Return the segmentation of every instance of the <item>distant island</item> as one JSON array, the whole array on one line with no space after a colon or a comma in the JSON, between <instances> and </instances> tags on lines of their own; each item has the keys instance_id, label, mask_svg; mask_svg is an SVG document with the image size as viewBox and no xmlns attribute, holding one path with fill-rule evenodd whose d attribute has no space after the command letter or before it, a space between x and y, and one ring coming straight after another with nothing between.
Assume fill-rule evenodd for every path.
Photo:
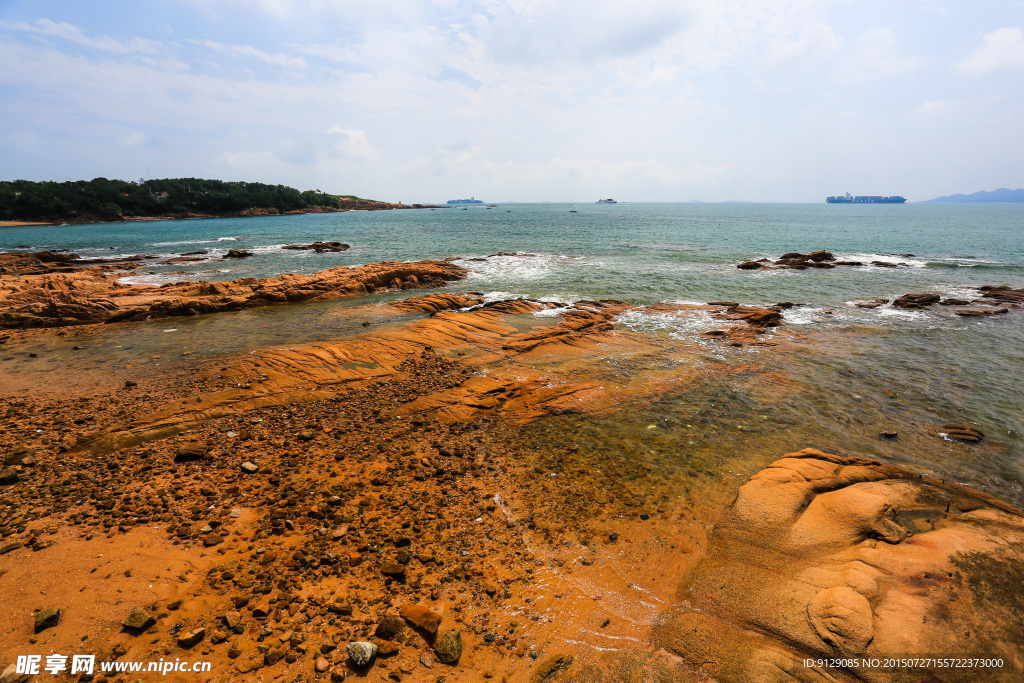
<instances>
[{"instance_id":1,"label":"distant island","mask_svg":"<svg viewBox=\"0 0 1024 683\"><path fill-rule=\"evenodd\" d=\"M966 195L964 194L956 194L944 196L924 201L917 203L1020 203L1024 202L1024 189L1015 189L1002 188L992 191L981 191Z\"/></svg>"},{"instance_id":2,"label":"distant island","mask_svg":"<svg viewBox=\"0 0 1024 683\"><path fill-rule=\"evenodd\" d=\"M40 182L22 180L0 181L0 222L63 222L74 223L146 219L250 216L405 208L427 208L422 205L393 204L346 195L334 195L315 190L300 191L289 186L192 178L183 178L131 181L96 178L88 181Z\"/></svg>"}]
</instances>

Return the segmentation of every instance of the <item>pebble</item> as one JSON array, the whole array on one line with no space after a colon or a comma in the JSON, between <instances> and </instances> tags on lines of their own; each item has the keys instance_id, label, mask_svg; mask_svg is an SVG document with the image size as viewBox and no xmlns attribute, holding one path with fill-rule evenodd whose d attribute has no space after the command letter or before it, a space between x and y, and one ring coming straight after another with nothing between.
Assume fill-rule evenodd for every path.
<instances>
[{"instance_id":1,"label":"pebble","mask_svg":"<svg viewBox=\"0 0 1024 683\"><path fill-rule=\"evenodd\" d=\"M179 637L177 641L179 647L186 648L192 647L200 642L205 636L205 628L199 628Z\"/></svg>"},{"instance_id":2,"label":"pebble","mask_svg":"<svg viewBox=\"0 0 1024 683\"><path fill-rule=\"evenodd\" d=\"M442 639L435 644L434 649L439 661L446 664L455 665L459 660L462 653L462 638L460 630L454 629L447 632Z\"/></svg>"},{"instance_id":3,"label":"pebble","mask_svg":"<svg viewBox=\"0 0 1024 683\"><path fill-rule=\"evenodd\" d=\"M62 611L58 608L51 608L43 610L36 614L35 621L35 633L39 633L44 630L58 625L62 617Z\"/></svg>"},{"instance_id":4,"label":"pebble","mask_svg":"<svg viewBox=\"0 0 1024 683\"><path fill-rule=\"evenodd\" d=\"M409 623L413 626L427 632L432 635L436 634L442 620L442 616L424 606L416 604L408 604L400 606L399 611L400 615Z\"/></svg>"},{"instance_id":5,"label":"pebble","mask_svg":"<svg viewBox=\"0 0 1024 683\"><path fill-rule=\"evenodd\" d=\"M356 667L361 668L371 665L375 659L379 650L378 646L372 643L363 641L355 641L348 644L346 650L349 658Z\"/></svg>"},{"instance_id":6,"label":"pebble","mask_svg":"<svg viewBox=\"0 0 1024 683\"><path fill-rule=\"evenodd\" d=\"M248 461L241 464L241 469L244 473L249 474L254 474L259 471L259 467L251 462Z\"/></svg>"},{"instance_id":7,"label":"pebble","mask_svg":"<svg viewBox=\"0 0 1024 683\"><path fill-rule=\"evenodd\" d=\"M152 615L146 610L139 606L133 606L122 622L122 626L130 630L138 632L144 631L156 622Z\"/></svg>"},{"instance_id":8,"label":"pebble","mask_svg":"<svg viewBox=\"0 0 1024 683\"><path fill-rule=\"evenodd\" d=\"M404 622L399 618L392 615L385 615L378 624L375 633L375 637L385 640L392 640L402 633L404 629Z\"/></svg>"}]
</instances>

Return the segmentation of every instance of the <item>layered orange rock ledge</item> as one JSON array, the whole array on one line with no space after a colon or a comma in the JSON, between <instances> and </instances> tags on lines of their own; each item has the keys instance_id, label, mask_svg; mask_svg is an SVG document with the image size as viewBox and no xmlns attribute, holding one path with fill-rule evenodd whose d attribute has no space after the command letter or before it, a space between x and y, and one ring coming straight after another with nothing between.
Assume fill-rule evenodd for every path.
<instances>
[{"instance_id":1,"label":"layered orange rock ledge","mask_svg":"<svg viewBox=\"0 0 1024 683\"><path fill-rule=\"evenodd\" d=\"M101 267L64 272L18 275L0 275L0 328L56 327L210 313L283 303L326 300L393 289L433 288L464 278L469 271L449 262L422 261L418 262L388 262L350 268L346 267L331 268L309 275L286 274L275 278L245 278L228 282L180 282L158 287L129 286L120 283L118 274Z\"/></svg>"}]
</instances>

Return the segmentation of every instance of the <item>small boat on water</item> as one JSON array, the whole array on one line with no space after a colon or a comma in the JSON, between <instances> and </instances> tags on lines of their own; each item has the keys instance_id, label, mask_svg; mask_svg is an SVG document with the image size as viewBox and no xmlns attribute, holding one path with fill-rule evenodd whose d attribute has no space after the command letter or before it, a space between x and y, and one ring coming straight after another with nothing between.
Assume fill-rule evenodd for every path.
<instances>
[{"instance_id":1,"label":"small boat on water","mask_svg":"<svg viewBox=\"0 0 1024 683\"><path fill-rule=\"evenodd\" d=\"M613 199L609 198L607 199L600 199L595 203L600 204L617 204L618 202Z\"/></svg>"}]
</instances>

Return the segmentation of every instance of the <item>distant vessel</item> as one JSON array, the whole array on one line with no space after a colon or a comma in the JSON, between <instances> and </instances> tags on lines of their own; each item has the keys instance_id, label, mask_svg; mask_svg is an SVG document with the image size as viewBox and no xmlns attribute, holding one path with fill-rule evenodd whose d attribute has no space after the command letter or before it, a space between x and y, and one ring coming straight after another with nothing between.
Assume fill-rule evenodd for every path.
<instances>
[{"instance_id":1,"label":"distant vessel","mask_svg":"<svg viewBox=\"0 0 1024 683\"><path fill-rule=\"evenodd\" d=\"M476 200L475 197L472 197L468 199L462 199L448 200L447 203L449 205L474 204L483 204L482 200Z\"/></svg>"},{"instance_id":2,"label":"distant vessel","mask_svg":"<svg viewBox=\"0 0 1024 683\"><path fill-rule=\"evenodd\" d=\"M832 204L859 203L903 204L908 200L901 196L851 196L848 192L843 196L830 196L826 198L826 203Z\"/></svg>"},{"instance_id":3,"label":"distant vessel","mask_svg":"<svg viewBox=\"0 0 1024 683\"><path fill-rule=\"evenodd\" d=\"M613 199L609 198L607 199L601 199L596 202L598 204L617 204L618 202Z\"/></svg>"}]
</instances>

